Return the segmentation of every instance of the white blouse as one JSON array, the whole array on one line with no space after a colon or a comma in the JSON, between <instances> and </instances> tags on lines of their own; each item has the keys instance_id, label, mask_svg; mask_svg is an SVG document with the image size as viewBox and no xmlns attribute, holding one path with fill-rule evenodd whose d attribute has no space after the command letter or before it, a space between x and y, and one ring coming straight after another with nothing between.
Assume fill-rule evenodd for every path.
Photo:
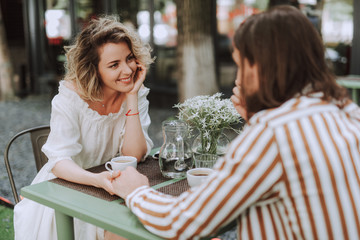
<instances>
[{"instance_id":1,"label":"white blouse","mask_svg":"<svg viewBox=\"0 0 360 240\"><path fill-rule=\"evenodd\" d=\"M49 161L46 167L49 172L58 161L65 159L71 159L84 169L105 163L117 154L121 152L125 131L126 111L125 112L126 101L122 105L118 113L111 113L107 115L101 115L97 112L91 109L87 103L75 92L64 85L66 81L60 81L59 92L52 100L52 108L50 125L51 129L48 139L42 149ZM153 143L148 135L148 129L151 122L148 112L149 103L146 97L149 92L149 88L140 88L138 95L138 107L140 120L147 145L147 155L151 150Z\"/></svg>"},{"instance_id":2,"label":"white blouse","mask_svg":"<svg viewBox=\"0 0 360 240\"><path fill-rule=\"evenodd\" d=\"M51 129L47 142L43 146L42 150L49 159L33 180L32 184L55 178L55 176L51 171L56 162L65 159L71 159L84 169L99 165L104 163L121 151L125 130L126 113L125 102L119 112L106 115L101 115L97 112L89 108L88 104L80 98L78 94L65 86L65 81L60 81L59 92L52 100L52 108L50 125ZM14 217L15 239L36 239L41 240L56 239L56 230L54 210L45 206L25 198L17 204L14 209ZM138 101L139 115L143 131L147 145L147 155L153 146L152 142L148 135L148 128L151 122L148 113L149 102L146 98L149 92L149 88L140 88L138 95ZM75 238L78 240L100 240L104 238L104 230L93 225L74 219L75 229Z\"/></svg>"}]
</instances>

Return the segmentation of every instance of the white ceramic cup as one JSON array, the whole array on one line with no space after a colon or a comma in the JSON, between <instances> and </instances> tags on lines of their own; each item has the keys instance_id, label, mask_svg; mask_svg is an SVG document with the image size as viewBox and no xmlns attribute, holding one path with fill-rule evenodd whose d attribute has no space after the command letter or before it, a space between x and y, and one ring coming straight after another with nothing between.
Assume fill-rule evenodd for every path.
<instances>
[{"instance_id":1,"label":"white ceramic cup","mask_svg":"<svg viewBox=\"0 0 360 240\"><path fill-rule=\"evenodd\" d=\"M105 167L108 171L121 170L119 171L126 170L124 169L128 166L131 166L135 168L137 167L137 160L135 157L129 156L118 156L120 157L115 157L113 158L109 161L105 163Z\"/></svg>"},{"instance_id":2,"label":"white ceramic cup","mask_svg":"<svg viewBox=\"0 0 360 240\"><path fill-rule=\"evenodd\" d=\"M201 184L203 182L214 172L214 170L210 168L194 168L187 171L187 180L190 187L194 187Z\"/></svg>"}]
</instances>

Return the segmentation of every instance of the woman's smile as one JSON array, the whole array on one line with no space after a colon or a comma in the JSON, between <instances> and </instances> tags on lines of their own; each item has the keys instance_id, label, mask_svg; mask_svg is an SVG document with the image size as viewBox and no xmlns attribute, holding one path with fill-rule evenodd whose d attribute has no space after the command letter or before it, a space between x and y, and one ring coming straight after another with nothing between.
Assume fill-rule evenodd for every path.
<instances>
[{"instance_id":1,"label":"woman's smile","mask_svg":"<svg viewBox=\"0 0 360 240\"><path fill-rule=\"evenodd\" d=\"M132 77L130 76L126 78L121 78L116 81L117 82L126 83L130 83L132 79Z\"/></svg>"}]
</instances>

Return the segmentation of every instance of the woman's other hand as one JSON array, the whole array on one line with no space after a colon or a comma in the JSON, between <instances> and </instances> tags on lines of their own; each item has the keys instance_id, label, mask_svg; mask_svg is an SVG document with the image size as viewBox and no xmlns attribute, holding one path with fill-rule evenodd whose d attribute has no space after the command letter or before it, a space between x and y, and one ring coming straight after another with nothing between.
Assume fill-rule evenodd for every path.
<instances>
[{"instance_id":1,"label":"woman's other hand","mask_svg":"<svg viewBox=\"0 0 360 240\"><path fill-rule=\"evenodd\" d=\"M134 85L133 89L127 94L137 94L142 85L145 80L146 75L147 71L145 66L139 62L137 61L136 60L137 67L136 74L135 72L134 79Z\"/></svg>"}]
</instances>

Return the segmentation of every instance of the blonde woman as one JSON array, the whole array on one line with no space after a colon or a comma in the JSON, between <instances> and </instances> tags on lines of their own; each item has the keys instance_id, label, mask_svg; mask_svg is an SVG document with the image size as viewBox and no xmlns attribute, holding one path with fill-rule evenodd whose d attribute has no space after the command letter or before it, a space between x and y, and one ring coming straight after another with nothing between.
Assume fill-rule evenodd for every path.
<instances>
[{"instance_id":1,"label":"blonde woman","mask_svg":"<svg viewBox=\"0 0 360 240\"><path fill-rule=\"evenodd\" d=\"M110 16L92 20L89 24L77 37L74 45L65 48L67 60L65 79L59 83L59 92L52 101L52 108L50 125L51 129L47 142L42 149L50 161L39 171L32 183L36 183L57 177L73 182L102 188L113 194L111 182L113 176L108 171L96 174L84 169L102 164L118 154L135 156L141 162L154 145L148 135L148 129L150 122L148 111L149 102L146 98L150 90L143 86L147 68L153 61L150 54L150 48L141 42L140 38L133 30L126 27L115 18ZM57 239L54 210L26 199L15 205L14 216L15 239L48 240ZM75 219L75 240L89 240L102 239L109 234L95 226Z\"/></svg>"}]
</instances>

